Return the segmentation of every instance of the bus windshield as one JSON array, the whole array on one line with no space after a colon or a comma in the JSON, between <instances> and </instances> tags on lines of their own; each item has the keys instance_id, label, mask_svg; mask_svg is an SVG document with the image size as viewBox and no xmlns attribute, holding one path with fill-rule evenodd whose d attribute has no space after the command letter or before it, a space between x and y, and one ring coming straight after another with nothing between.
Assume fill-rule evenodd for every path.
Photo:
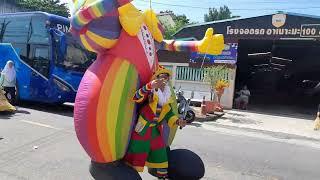
<instances>
[{"instance_id":1,"label":"bus windshield","mask_svg":"<svg viewBox=\"0 0 320 180\"><path fill-rule=\"evenodd\" d=\"M96 57L94 53L89 52L83 48L77 43L72 39L71 35L67 34L66 36L66 40L67 46L66 51L63 57L56 59L56 64L57 66L61 66L66 69L81 72L85 72L88 67L92 64Z\"/></svg>"}]
</instances>

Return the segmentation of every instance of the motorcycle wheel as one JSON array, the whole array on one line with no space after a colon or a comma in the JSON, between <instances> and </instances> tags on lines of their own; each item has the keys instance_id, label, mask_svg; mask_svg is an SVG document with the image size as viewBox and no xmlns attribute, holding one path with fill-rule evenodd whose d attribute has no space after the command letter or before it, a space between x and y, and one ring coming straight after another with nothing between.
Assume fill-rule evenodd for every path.
<instances>
[{"instance_id":1,"label":"motorcycle wheel","mask_svg":"<svg viewBox=\"0 0 320 180\"><path fill-rule=\"evenodd\" d=\"M192 123L195 119L195 113L192 111L188 111L186 115L186 119L187 123Z\"/></svg>"},{"instance_id":2,"label":"motorcycle wheel","mask_svg":"<svg viewBox=\"0 0 320 180\"><path fill-rule=\"evenodd\" d=\"M180 103L178 106L178 113L181 114L183 113L183 107Z\"/></svg>"}]
</instances>

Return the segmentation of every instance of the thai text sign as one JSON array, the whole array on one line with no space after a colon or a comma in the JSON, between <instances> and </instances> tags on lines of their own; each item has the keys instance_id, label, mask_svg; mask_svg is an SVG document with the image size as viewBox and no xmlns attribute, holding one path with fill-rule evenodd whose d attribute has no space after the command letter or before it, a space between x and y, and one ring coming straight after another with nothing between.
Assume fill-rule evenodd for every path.
<instances>
[{"instance_id":1,"label":"thai text sign","mask_svg":"<svg viewBox=\"0 0 320 180\"><path fill-rule=\"evenodd\" d=\"M272 36L283 35L288 36L293 35L291 36L310 37L320 37L320 24L302 24L300 28L261 28L257 29L253 28L234 28L231 26L227 26L227 29L226 34L229 35L255 35L268 36Z\"/></svg>"}]
</instances>

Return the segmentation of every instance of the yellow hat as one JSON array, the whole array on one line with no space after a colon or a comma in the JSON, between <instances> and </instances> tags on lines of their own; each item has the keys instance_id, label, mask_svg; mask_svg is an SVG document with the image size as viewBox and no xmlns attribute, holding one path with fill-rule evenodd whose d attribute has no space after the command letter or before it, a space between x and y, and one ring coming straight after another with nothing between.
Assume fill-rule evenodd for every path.
<instances>
[{"instance_id":1,"label":"yellow hat","mask_svg":"<svg viewBox=\"0 0 320 180\"><path fill-rule=\"evenodd\" d=\"M159 65L157 69L154 73L152 77L152 79L156 79L158 75L159 76L161 74L168 74L171 78L172 74L172 71L169 70L160 65Z\"/></svg>"}]
</instances>

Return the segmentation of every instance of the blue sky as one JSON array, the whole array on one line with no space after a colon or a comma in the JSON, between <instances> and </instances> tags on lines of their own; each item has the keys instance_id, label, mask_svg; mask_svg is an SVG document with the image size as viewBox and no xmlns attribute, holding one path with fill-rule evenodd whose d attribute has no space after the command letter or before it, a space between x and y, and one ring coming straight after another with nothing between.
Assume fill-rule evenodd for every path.
<instances>
[{"instance_id":1,"label":"blue sky","mask_svg":"<svg viewBox=\"0 0 320 180\"><path fill-rule=\"evenodd\" d=\"M152 0L152 8L157 12L167 10L171 10L177 14L185 14L191 21L198 22L203 22L203 18L204 14L208 12L208 7L213 7L217 8L221 6L226 5L232 10L233 15L238 15L242 17L250 17L264 14L273 13L280 10L287 12L291 12L307 14L312 15L320 15L320 0ZM149 8L149 0L134 0L133 3L140 9L144 10ZM69 1L67 0L61 0L64 1Z\"/></svg>"}]
</instances>

